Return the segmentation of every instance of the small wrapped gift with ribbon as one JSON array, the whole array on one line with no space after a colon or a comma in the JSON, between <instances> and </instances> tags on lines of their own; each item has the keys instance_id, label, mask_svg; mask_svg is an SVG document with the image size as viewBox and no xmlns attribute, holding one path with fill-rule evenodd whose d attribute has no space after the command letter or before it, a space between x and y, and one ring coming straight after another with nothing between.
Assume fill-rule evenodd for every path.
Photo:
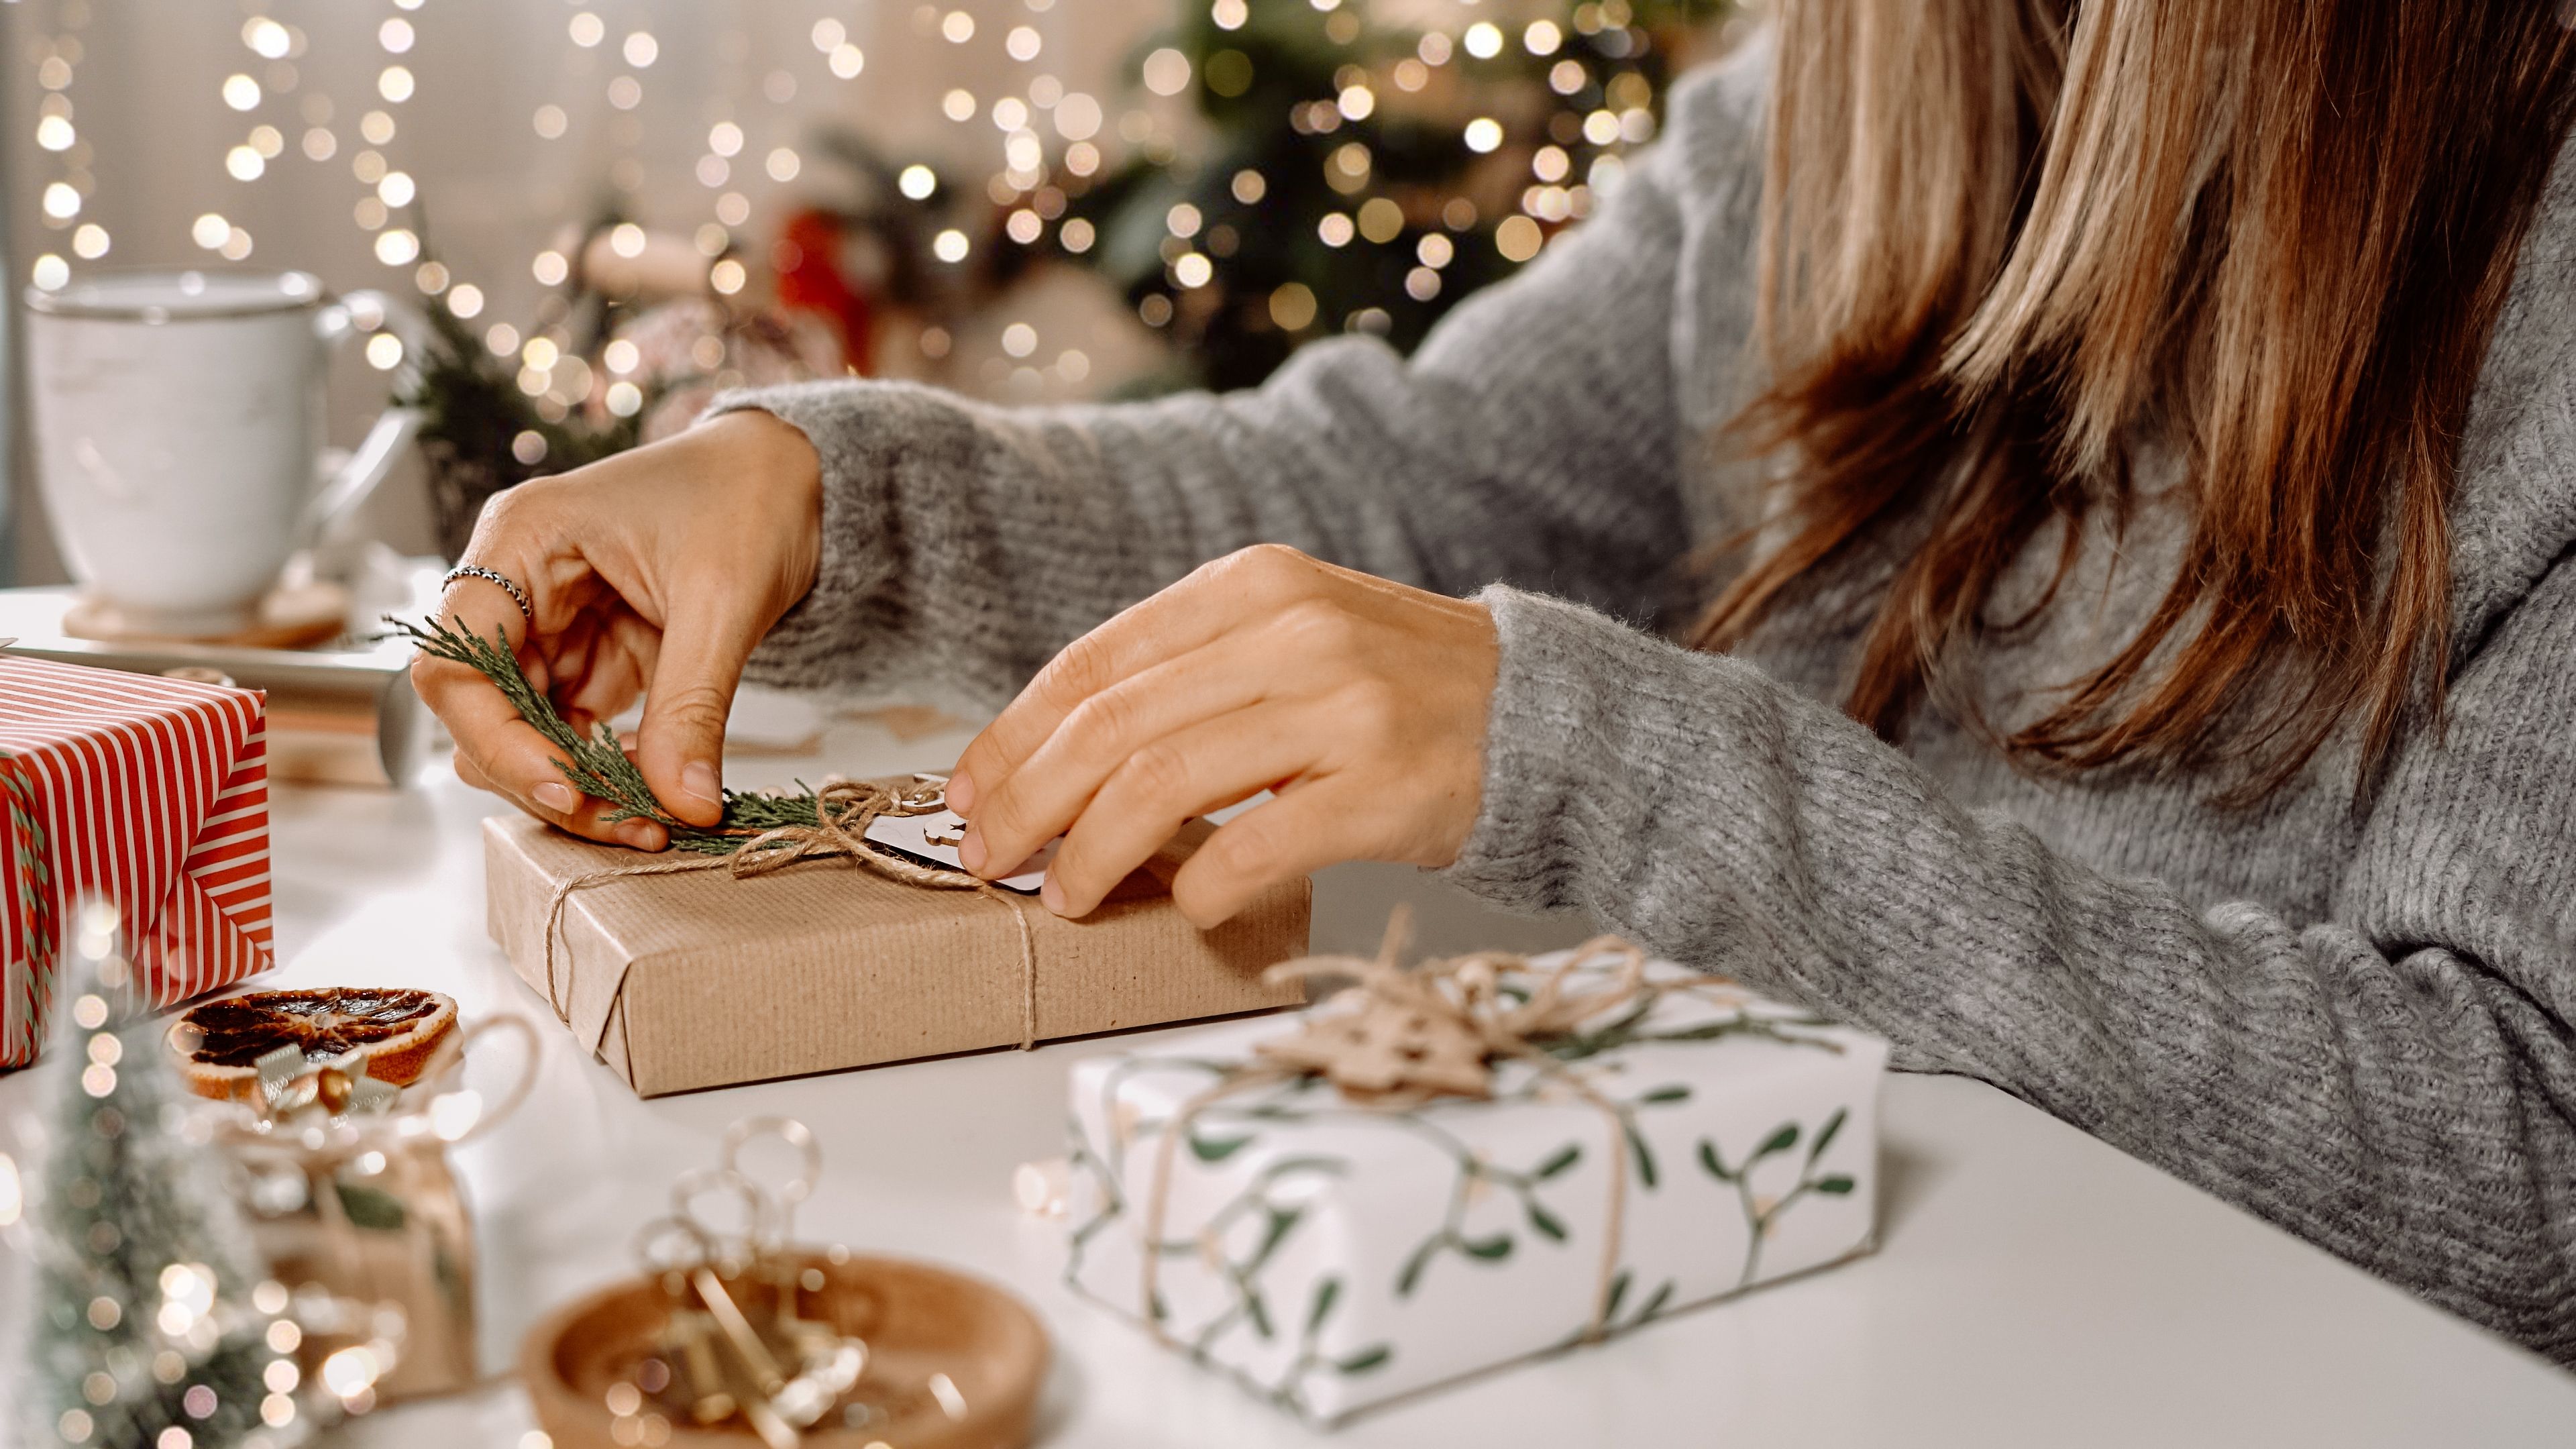
<instances>
[{"instance_id":1,"label":"small wrapped gift with ribbon","mask_svg":"<svg viewBox=\"0 0 2576 1449\"><path fill-rule=\"evenodd\" d=\"M1479 955L1400 968L1401 921L1378 959L1312 958L1273 968L1274 981L1348 975L1357 983L1299 1016L1217 1026L1078 1064L1073 1072L1067 1280L1082 1293L1142 1320L1159 1339L1310 1421L1326 1425L1366 1406L1529 1355L1601 1340L1670 1312L1861 1254L1873 1244L1877 1094L1888 1051L1882 1041L1604 938L1550 957Z\"/></svg>"},{"instance_id":2,"label":"small wrapped gift with ribbon","mask_svg":"<svg viewBox=\"0 0 2576 1449\"><path fill-rule=\"evenodd\" d=\"M1195 821L1083 920L1059 919L1029 897L882 845L872 823L945 809L935 776L878 781L828 781L815 795L812 821L749 835L727 853L648 855L580 840L523 816L485 822L489 930L522 976L581 1042L644 1096L1256 1011L1302 1002L1301 983L1264 977L1264 969L1306 949L1310 884L1302 877L1267 890L1236 916L1209 932L1193 927L1170 900L1170 880L1210 828Z\"/></svg>"}]
</instances>

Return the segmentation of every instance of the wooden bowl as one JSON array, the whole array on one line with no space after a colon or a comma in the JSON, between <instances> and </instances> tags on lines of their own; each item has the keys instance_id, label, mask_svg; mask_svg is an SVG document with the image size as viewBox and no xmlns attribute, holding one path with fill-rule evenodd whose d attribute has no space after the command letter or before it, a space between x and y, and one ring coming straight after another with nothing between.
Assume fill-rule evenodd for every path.
<instances>
[{"instance_id":1,"label":"wooden bowl","mask_svg":"<svg viewBox=\"0 0 2576 1449\"><path fill-rule=\"evenodd\" d=\"M801 1257L799 1266L821 1271L825 1286L800 1295L799 1313L866 1340L870 1360L857 1394L886 1408L862 1429L845 1428L834 1414L804 1431L802 1443L817 1449L861 1449L880 1442L908 1449L1017 1449L1029 1440L1035 1402L1046 1371L1050 1346L1037 1319L1018 1299L993 1285L927 1263L853 1254L838 1262L815 1253ZM636 1278L565 1305L536 1326L523 1343L520 1366L539 1423L558 1449L618 1449L638 1442L632 1421L621 1438L606 1396L657 1351L670 1302L658 1284ZM676 1449L741 1449L760 1440L739 1418L709 1429L673 1418L665 1443ZM726 1284L745 1312L756 1319L769 1311L774 1298L768 1286L745 1279ZM953 1417L927 1385L937 1373L946 1373L964 1410Z\"/></svg>"}]
</instances>

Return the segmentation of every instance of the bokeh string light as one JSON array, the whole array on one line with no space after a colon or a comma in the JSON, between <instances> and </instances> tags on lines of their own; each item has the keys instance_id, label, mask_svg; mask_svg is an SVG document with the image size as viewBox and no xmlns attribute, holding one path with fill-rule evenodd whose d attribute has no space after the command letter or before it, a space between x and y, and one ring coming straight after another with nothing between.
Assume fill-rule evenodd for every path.
<instances>
[{"instance_id":1,"label":"bokeh string light","mask_svg":"<svg viewBox=\"0 0 2576 1449\"><path fill-rule=\"evenodd\" d=\"M360 138L370 147L353 159L352 176L372 191L360 198L353 213L361 228L374 232L371 248L378 263L388 268L408 269L415 287L424 294L435 297L454 284L443 262L423 259L423 243L413 223L405 221L419 200L419 185L408 171L394 166L384 152L394 146L401 129L395 111L416 98L419 80L408 62L421 36L416 23L406 12L419 11L423 0L393 0L392 11L383 17L373 33L378 52L374 88L381 105L363 112L358 123ZM407 349L402 337L381 326L368 340L363 353L371 366L389 371L402 363Z\"/></svg>"},{"instance_id":2,"label":"bokeh string light","mask_svg":"<svg viewBox=\"0 0 2576 1449\"><path fill-rule=\"evenodd\" d=\"M40 95L33 138L45 159L38 211L45 227L64 237L45 246L30 264L29 280L37 289L56 291L69 283L73 266L64 251L87 262L106 257L112 249L112 236L100 222L81 215L95 189L93 144L80 135L70 94L78 65L87 56L82 34L91 16L87 0L68 0L57 9L55 34L34 48L35 78Z\"/></svg>"},{"instance_id":3,"label":"bokeh string light","mask_svg":"<svg viewBox=\"0 0 2576 1449\"><path fill-rule=\"evenodd\" d=\"M299 89L301 77L296 61L306 52L307 39L301 31L254 9L244 20L238 37L243 50L230 56L216 90L224 107L246 124L244 131L214 137L221 172L233 183L244 187L260 181L285 152L285 132L264 117L274 99L280 104ZM226 199L194 218L188 236L196 246L226 261L246 261L256 249L251 231L227 217L244 209L229 198L236 193L218 190Z\"/></svg>"},{"instance_id":4,"label":"bokeh string light","mask_svg":"<svg viewBox=\"0 0 2576 1449\"><path fill-rule=\"evenodd\" d=\"M933 323L904 334L936 370L961 323L984 337L981 374L950 379L1017 396L1084 381L1094 369L1071 339L1042 336L1024 353L992 345L1013 326L1044 330L1025 310L1007 281L1032 256L1109 273L1143 325L1164 330L1185 359L1216 345L1211 329L1250 327L1274 338L1253 376L1300 342L1333 331L1378 331L1406 344L1458 297L1528 261L1618 185L1627 151L1653 137L1674 35L1725 10L1725 0L1586 0L1557 11L1476 0L1420 0L1395 11L1367 0L1182 0L1178 28L1136 56L1124 96L1087 93L1065 77L1062 0L931 0L871 33L900 73L935 65L968 80L939 99L951 139L923 149L968 167L952 187L931 153L897 157L888 179L931 222L915 236L931 297L889 296L897 308L928 304ZM680 176L647 178L647 133L679 112L645 102L685 57L626 0L564 0L543 25L565 57L562 88L526 114L539 145L595 135L610 206L521 256L544 296L521 318L483 316L510 288L451 272L457 258L432 254L412 215L431 189L402 160L402 120L438 82L428 65L437 8L391 0L352 38L371 47L354 105L297 84L309 39L267 0L252 0L234 53L207 75L232 127L209 140L219 188L185 226L191 244L226 260L253 255L247 202L227 202L293 159L347 167L358 188L349 212L378 263L406 274L420 295L474 325L549 421L589 404L626 417L642 400L573 315L587 248L675 199L645 182L677 180L702 209L675 234L721 317L768 304L770 283L802 258L785 234L747 246L756 217L808 213L838 175L799 125L818 100L883 72L844 6L815 0L785 54L759 54L742 26L717 31L720 66L689 126ZM91 0L58 0L52 34L32 50L40 96L32 127L44 167L32 208L55 238L31 260L30 281L56 287L115 242L90 203L92 158L70 96ZM1140 169L1163 176L1150 276L1122 275L1104 247L1112 186ZM1319 38L1284 92L1275 39L1282 22L1308 25ZM1275 260L1281 236L1301 237L1310 270L1283 276ZM1282 127L1302 147L1242 147L1231 135ZM400 362L405 343L388 333L365 350L382 367ZM722 362L726 338L700 340Z\"/></svg>"},{"instance_id":5,"label":"bokeh string light","mask_svg":"<svg viewBox=\"0 0 2576 1449\"><path fill-rule=\"evenodd\" d=\"M1103 124L1100 102L1086 92L1069 89L1055 72L1053 56L1060 51L1052 0L1025 0L1026 16L996 22L1010 91L994 100L986 113L1000 141L1000 167L987 179L987 195L1001 215L998 244L1025 249L1041 248L1054 228L1056 245L1072 256L1088 250L1094 239L1089 220L1075 218L1067 229L1068 187L1077 188L1098 169L1099 154L1093 142ZM1077 348L1058 348L1050 359L1040 354L1047 340L1029 319L1007 319L998 333L1001 356L985 358L983 382L1018 397L1036 397L1053 384L1078 383L1089 374L1089 357Z\"/></svg>"}]
</instances>

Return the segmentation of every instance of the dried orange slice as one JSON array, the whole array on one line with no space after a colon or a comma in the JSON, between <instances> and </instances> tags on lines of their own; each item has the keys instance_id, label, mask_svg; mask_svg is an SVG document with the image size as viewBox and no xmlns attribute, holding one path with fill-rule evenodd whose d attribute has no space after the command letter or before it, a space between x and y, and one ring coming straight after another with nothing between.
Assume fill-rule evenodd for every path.
<instances>
[{"instance_id":1,"label":"dried orange slice","mask_svg":"<svg viewBox=\"0 0 2576 1449\"><path fill-rule=\"evenodd\" d=\"M368 1077L401 1087L415 1080L456 1026L456 1002L443 994L419 989L337 987L258 991L201 1004L187 1011L172 1027L168 1038L192 1092L211 1098L251 1099L258 1088L257 1060L285 1045L300 1048L307 1063L342 1062L354 1054L365 1059Z\"/></svg>"}]
</instances>

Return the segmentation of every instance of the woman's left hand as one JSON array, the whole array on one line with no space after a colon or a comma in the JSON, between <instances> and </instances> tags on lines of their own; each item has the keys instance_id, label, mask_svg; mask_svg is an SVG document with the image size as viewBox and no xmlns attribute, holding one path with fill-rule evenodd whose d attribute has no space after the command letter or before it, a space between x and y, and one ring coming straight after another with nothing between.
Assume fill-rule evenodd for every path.
<instances>
[{"instance_id":1,"label":"woman's left hand","mask_svg":"<svg viewBox=\"0 0 2576 1449\"><path fill-rule=\"evenodd\" d=\"M1064 834L1040 897L1058 915L1082 917L1191 818L1271 788L1276 796L1219 828L1177 874L1172 891L1182 914L1203 929L1227 918L1272 884L1342 860L1377 859L1440 867L1454 860L1479 813L1486 720L1499 651L1488 609L1323 563L1286 546L1260 545L1213 562L1071 643L967 749L949 784L949 804L971 822L959 852L968 869L989 879L1007 874L1053 836Z\"/></svg>"}]
</instances>

